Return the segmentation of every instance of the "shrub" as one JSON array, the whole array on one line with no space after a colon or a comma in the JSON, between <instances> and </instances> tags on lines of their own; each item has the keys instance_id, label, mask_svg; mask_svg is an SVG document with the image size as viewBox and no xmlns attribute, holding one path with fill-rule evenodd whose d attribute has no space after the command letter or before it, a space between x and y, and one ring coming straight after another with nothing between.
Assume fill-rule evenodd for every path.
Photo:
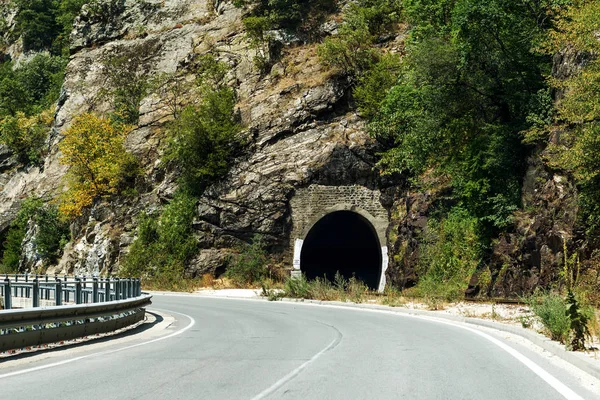
<instances>
[{"instance_id":1,"label":"shrub","mask_svg":"<svg viewBox=\"0 0 600 400\"><path fill-rule=\"evenodd\" d=\"M66 65L65 59L44 54L38 54L28 62L13 70L13 62L4 63L0 69L0 114L15 116L18 112L22 112L29 116L40 112L51 107L58 98L64 78L64 72Z\"/></svg>"},{"instance_id":2,"label":"shrub","mask_svg":"<svg viewBox=\"0 0 600 400\"><path fill-rule=\"evenodd\" d=\"M18 214L12 223L3 245L2 266L3 273L13 273L18 271L22 251L22 243L25 238L29 224L32 223L37 227L37 231L32 239L36 251L41 257L45 264L52 264L56 262L60 256L63 248L70 238L69 225L60 219L57 207L51 204L45 204L42 199L32 197L24 201Z\"/></svg>"},{"instance_id":3,"label":"shrub","mask_svg":"<svg viewBox=\"0 0 600 400\"><path fill-rule=\"evenodd\" d=\"M416 294L431 300L446 300L450 301L463 298L471 277L476 269L480 259L480 241L476 232L477 220L469 215L464 209L454 208L445 219L437 220L431 219L428 223L421 249L421 256L419 260L420 277L416 290Z\"/></svg>"},{"instance_id":4,"label":"shrub","mask_svg":"<svg viewBox=\"0 0 600 400\"><path fill-rule=\"evenodd\" d=\"M199 80L201 99L199 106L187 106L169 128L170 139L165 154L166 163L181 169L182 173L180 183L185 189L195 194L200 194L211 184L223 178L229 170L230 166L239 143L237 135L240 130L235 113L236 96L233 90L223 84L223 80L225 72L224 65L211 58L206 58L199 73Z\"/></svg>"},{"instance_id":5,"label":"shrub","mask_svg":"<svg viewBox=\"0 0 600 400\"><path fill-rule=\"evenodd\" d=\"M185 265L197 253L197 240L194 238L192 224L195 213L196 199L192 196L183 192L178 192L170 203L166 205L159 215L142 214L138 222L138 234L123 262L121 273L125 276L138 276L143 278L144 282L165 289L177 287L183 279Z\"/></svg>"},{"instance_id":6,"label":"shrub","mask_svg":"<svg viewBox=\"0 0 600 400\"><path fill-rule=\"evenodd\" d=\"M137 49L140 53L112 55L103 61L107 82L107 86L101 94L108 97L112 101L114 110L113 119L125 124L137 124L139 120L139 109L141 100L148 94L151 88L150 80L146 78L143 69L143 52L149 49Z\"/></svg>"},{"instance_id":7,"label":"shrub","mask_svg":"<svg viewBox=\"0 0 600 400\"><path fill-rule=\"evenodd\" d=\"M567 303L561 296L555 293L548 293L534 296L527 302L534 313L540 320L552 339L559 341L564 344L568 343L571 322L567 313Z\"/></svg>"},{"instance_id":8,"label":"shrub","mask_svg":"<svg viewBox=\"0 0 600 400\"><path fill-rule=\"evenodd\" d=\"M31 117L26 117L24 113L18 112L16 116L6 116L0 123L0 143L5 145L16 155L18 160L24 164L36 164L41 162L42 148L47 137L48 132L53 121L53 116L50 110L39 115Z\"/></svg>"},{"instance_id":9,"label":"shrub","mask_svg":"<svg viewBox=\"0 0 600 400\"><path fill-rule=\"evenodd\" d=\"M69 189L63 196L63 200L60 207L62 213L69 218L78 216L83 208L91 205L95 199L101 196L108 196L116 194L123 190L138 173L137 162L133 156L125 150L124 142L130 128L94 114L86 113L75 118L70 127L64 133L64 139L58 144L62 154L60 162L70 168L65 177Z\"/></svg>"},{"instance_id":10,"label":"shrub","mask_svg":"<svg viewBox=\"0 0 600 400\"><path fill-rule=\"evenodd\" d=\"M590 335L589 325L591 320L595 318L593 307L590 312L584 309L577 299L572 291L569 292L566 299L567 310L566 308L566 314L570 322L570 329L571 333L570 338L570 346L572 351L585 350L585 341Z\"/></svg>"},{"instance_id":11,"label":"shrub","mask_svg":"<svg viewBox=\"0 0 600 400\"><path fill-rule=\"evenodd\" d=\"M38 51L50 48L54 40L58 35L60 31L60 27L56 21L54 15L56 8L56 2L53 0L15 0L17 6L19 10L15 19L17 32L21 34L25 51Z\"/></svg>"},{"instance_id":12,"label":"shrub","mask_svg":"<svg viewBox=\"0 0 600 400\"><path fill-rule=\"evenodd\" d=\"M15 28L16 33L22 36L25 51L35 51L50 50L55 54L59 54L68 53L69 45L68 39L72 29L73 20L79 13L83 5L90 0L15 0L18 12L15 18L16 25Z\"/></svg>"},{"instance_id":13,"label":"shrub","mask_svg":"<svg viewBox=\"0 0 600 400\"><path fill-rule=\"evenodd\" d=\"M310 299L312 295L310 285L305 276L303 274L298 277L291 277L286 280L284 287L285 295L293 298Z\"/></svg>"},{"instance_id":14,"label":"shrub","mask_svg":"<svg viewBox=\"0 0 600 400\"><path fill-rule=\"evenodd\" d=\"M268 275L267 264L268 258L263 238L257 234L250 244L245 246L239 254L232 257L226 271L226 277L232 280L234 284L241 286L252 285L262 281Z\"/></svg>"},{"instance_id":15,"label":"shrub","mask_svg":"<svg viewBox=\"0 0 600 400\"><path fill-rule=\"evenodd\" d=\"M300 31L311 34L314 30L323 20L325 16L336 8L336 0L235 0L234 4L239 7L250 5L252 8L252 17L267 18L271 21L273 28L279 28L291 31Z\"/></svg>"}]
</instances>

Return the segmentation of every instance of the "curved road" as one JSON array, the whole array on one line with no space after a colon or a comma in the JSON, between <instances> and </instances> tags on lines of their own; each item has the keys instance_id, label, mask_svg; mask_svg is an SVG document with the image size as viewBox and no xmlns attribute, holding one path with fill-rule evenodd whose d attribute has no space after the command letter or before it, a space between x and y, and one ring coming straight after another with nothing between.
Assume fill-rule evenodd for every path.
<instances>
[{"instance_id":1,"label":"curved road","mask_svg":"<svg viewBox=\"0 0 600 400\"><path fill-rule=\"evenodd\" d=\"M600 388L595 380L585 377L522 344L505 340L502 334L422 318L378 312L290 303L206 298L187 296L154 296L152 309L174 316L172 323L157 336L144 333L106 343L99 349L93 345L55 352L52 356L26 357L17 361L0 361L0 382L3 399L231 399L468 399L600 399Z\"/></svg>"}]
</instances>

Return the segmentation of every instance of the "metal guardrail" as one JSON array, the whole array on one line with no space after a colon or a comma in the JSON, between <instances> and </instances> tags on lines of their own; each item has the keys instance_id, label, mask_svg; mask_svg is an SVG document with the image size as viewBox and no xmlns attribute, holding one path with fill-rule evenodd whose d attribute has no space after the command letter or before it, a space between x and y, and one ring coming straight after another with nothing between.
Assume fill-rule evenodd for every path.
<instances>
[{"instance_id":1,"label":"metal guardrail","mask_svg":"<svg viewBox=\"0 0 600 400\"><path fill-rule=\"evenodd\" d=\"M31 299L31 307L40 307L40 300L51 301L57 306L69 303L79 304L103 302L132 298L141 295L141 283L139 279L132 279L106 278L79 276L72 277L55 275L55 277L24 274L25 275L4 275L4 280L0 279L0 296L3 300L3 309L13 309L13 297L24 299Z\"/></svg>"},{"instance_id":2,"label":"metal guardrail","mask_svg":"<svg viewBox=\"0 0 600 400\"><path fill-rule=\"evenodd\" d=\"M3 282L0 276L0 292L5 303L5 310L0 311L0 352L58 342L114 331L138 323L144 319L146 306L150 305L152 296L141 292L140 279L128 279L69 277L58 278L18 275L6 275ZM32 308L12 309L12 300L31 299ZM55 304L45 307L40 307L40 300Z\"/></svg>"}]
</instances>

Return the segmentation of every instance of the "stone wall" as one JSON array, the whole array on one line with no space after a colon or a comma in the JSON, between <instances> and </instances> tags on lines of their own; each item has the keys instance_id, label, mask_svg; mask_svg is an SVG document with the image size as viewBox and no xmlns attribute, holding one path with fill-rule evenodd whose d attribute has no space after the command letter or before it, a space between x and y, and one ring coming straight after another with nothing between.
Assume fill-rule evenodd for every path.
<instances>
[{"instance_id":1,"label":"stone wall","mask_svg":"<svg viewBox=\"0 0 600 400\"><path fill-rule=\"evenodd\" d=\"M290 238L290 247L293 251L293 275L301 272L300 257L304 240L312 227L324 216L335 211L352 211L361 215L373 225L380 244L382 253L381 276L378 289L382 293L386 284L386 273L389 262L386 233L389 223L388 211L381 204L381 192L377 190L372 190L360 185L342 186L327 186L315 184L297 190L290 202L292 222L292 232Z\"/></svg>"},{"instance_id":2,"label":"stone wall","mask_svg":"<svg viewBox=\"0 0 600 400\"><path fill-rule=\"evenodd\" d=\"M333 186L311 185L305 188L298 189L290 202L293 226L290 245L293 246L296 238L304 239L311 227L321 218L327 214L335 211L348 210L357 212L367 219L375 228L381 245L386 246L386 232L388 224L388 212L382 205L380 201L381 193L377 190L372 190L359 185L347 186Z\"/></svg>"}]
</instances>

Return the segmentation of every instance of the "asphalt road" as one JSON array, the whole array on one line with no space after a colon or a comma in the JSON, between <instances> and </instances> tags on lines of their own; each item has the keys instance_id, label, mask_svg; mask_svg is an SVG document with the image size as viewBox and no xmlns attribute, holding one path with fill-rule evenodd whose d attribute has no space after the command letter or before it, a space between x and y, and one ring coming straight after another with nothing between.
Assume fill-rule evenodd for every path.
<instances>
[{"instance_id":1,"label":"asphalt road","mask_svg":"<svg viewBox=\"0 0 600 400\"><path fill-rule=\"evenodd\" d=\"M591 386L586 378L521 344L505 340L501 334L421 318L350 309L277 302L186 297L155 296L152 308L175 317L169 327L151 337L144 333L105 343L101 349L90 346L56 352L50 357L39 356L14 362L0 361L0 388L3 399L249 399L499 399L600 399L600 386Z\"/></svg>"}]
</instances>

